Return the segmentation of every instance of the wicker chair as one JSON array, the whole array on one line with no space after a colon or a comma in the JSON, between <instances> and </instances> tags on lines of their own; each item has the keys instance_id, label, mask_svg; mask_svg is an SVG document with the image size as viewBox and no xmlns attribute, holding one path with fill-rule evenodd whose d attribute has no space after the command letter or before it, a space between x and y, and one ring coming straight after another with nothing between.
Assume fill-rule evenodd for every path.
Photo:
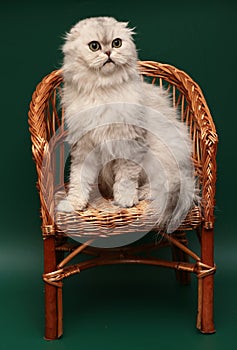
<instances>
[{"instance_id":1,"label":"wicker chair","mask_svg":"<svg viewBox=\"0 0 237 350\"><path fill-rule=\"evenodd\" d=\"M29 113L29 123L32 142L32 150L38 176L37 186L39 193L41 207L42 231L44 246L44 270L43 279L45 283L45 339L56 339L62 335L62 283L63 279L91 267L109 264L128 263L136 263L156 265L175 269L177 277L184 283L189 282L190 273L196 274L198 281L198 299L197 328L204 333L215 333L213 318L213 292L215 267L213 259L214 247L214 204L216 173L216 152L218 139L211 115L203 95L198 85L184 72L170 65L147 61L139 61L138 65L142 77L154 84L160 84L168 89L173 97L173 105L180 108L182 121L188 125L193 145L193 161L196 175L202 198L202 208L194 207L189 213L178 229L171 235L163 234L163 239L159 241L148 242L138 246L130 245L118 248L96 248L90 244L96 236L109 238L113 233L113 228L121 227L115 234L127 235L127 222L134 222L132 226L135 235L147 225L146 219L143 223L137 219L145 209L143 203L134 208L124 209L114 213L102 213L93 208L88 208L87 211L67 214L59 213L55 214L55 194L59 189L64 188L64 165L65 149L61 141L57 157L52 151L65 135L64 120L64 115L59 102L58 95L61 89L62 75L60 70L54 71L43 79L38 85L32 97ZM188 248L185 233L189 229L197 233L200 244L200 257ZM168 262L151 255L152 251L167 245L171 246L173 259ZM71 260L82 252L91 258L70 265ZM78 243L77 237L89 238L85 243ZM60 169L55 182L55 168ZM68 240L68 231L75 240ZM54 165L59 162L59 167ZM189 262L190 256L193 262Z\"/></svg>"}]
</instances>

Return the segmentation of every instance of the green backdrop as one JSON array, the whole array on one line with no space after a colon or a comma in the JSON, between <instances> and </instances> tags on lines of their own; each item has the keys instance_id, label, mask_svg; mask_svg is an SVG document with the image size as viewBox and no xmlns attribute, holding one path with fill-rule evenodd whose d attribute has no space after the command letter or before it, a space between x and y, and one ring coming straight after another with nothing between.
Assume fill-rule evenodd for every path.
<instances>
[{"instance_id":1,"label":"green backdrop","mask_svg":"<svg viewBox=\"0 0 237 350\"><path fill-rule=\"evenodd\" d=\"M235 90L237 51L237 2L229 0L169 1L151 0L146 2L117 0L113 1L60 0L22 1L13 0L0 3L1 49L1 187L1 235L0 268L1 272L0 289L0 347L5 350L18 348L31 349L126 349L190 349L236 349L237 315L237 272L235 214L236 180L236 94ZM128 20L136 29L136 38L140 59L154 60L175 65L190 74L201 86L215 121L220 140L218 151L218 171L216 217L216 239L215 258L218 268L215 279L215 319L217 334L210 336L201 335L195 329L196 296L196 279L192 278L192 285L184 288L176 283L173 272L152 267L136 266L114 266L88 271L65 282L64 318L65 334L61 341L45 342L43 338L43 284L41 280L42 267L42 244L40 228L38 195L35 188L36 174L31 155L31 148L27 120L27 112L32 93L37 83L49 72L60 67L62 59L60 48L63 42L62 37L68 29L80 19L97 15L111 15L120 20Z\"/></svg>"}]
</instances>

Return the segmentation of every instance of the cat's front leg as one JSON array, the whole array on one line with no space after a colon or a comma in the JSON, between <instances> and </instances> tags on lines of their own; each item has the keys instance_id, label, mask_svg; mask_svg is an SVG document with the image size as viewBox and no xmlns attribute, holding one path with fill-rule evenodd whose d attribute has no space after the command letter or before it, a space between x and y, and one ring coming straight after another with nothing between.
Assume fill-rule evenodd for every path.
<instances>
[{"instance_id":1,"label":"cat's front leg","mask_svg":"<svg viewBox=\"0 0 237 350\"><path fill-rule=\"evenodd\" d=\"M74 150L72 153L72 158L70 172L70 177L69 188L68 193L65 199L61 200L57 207L57 211L70 212L77 210L84 210L88 203L91 190L96 178L98 172L97 168L98 166L95 155L87 152L82 153L82 150L78 155L78 152Z\"/></svg>"},{"instance_id":2,"label":"cat's front leg","mask_svg":"<svg viewBox=\"0 0 237 350\"><path fill-rule=\"evenodd\" d=\"M114 200L115 204L119 205L121 207L131 207L137 204L139 200L138 195L138 181L141 168L140 166L133 162L128 160L118 160L115 165L114 169L115 173L115 182L113 188Z\"/></svg>"},{"instance_id":3,"label":"cat's front leg","mask_svg":"<svg viewBox=\"0 0 237 350\"><path fill-rule=\"evenodd\" d=\"M86 180L85 176L82 176L82 168L81 164L76 166L72 164L71 166L71 170L69 188L68 193L65 199L61 200L57 207L57 211L70 212L77 210L83 210L87 205L89 199L89 195L91 190L91 186L89 182L87 181Z\"/></svg>"}]
</instances>

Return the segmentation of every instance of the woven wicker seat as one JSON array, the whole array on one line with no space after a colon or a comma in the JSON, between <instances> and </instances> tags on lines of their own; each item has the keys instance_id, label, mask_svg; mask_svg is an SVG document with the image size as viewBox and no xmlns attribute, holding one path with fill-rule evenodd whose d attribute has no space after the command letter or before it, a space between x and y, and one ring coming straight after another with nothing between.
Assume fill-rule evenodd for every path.
<instances>
[{"instance_id":1,"label":"woven wicker seat","mask_svg":"<svg viewBox=\"0 0 237 350\"><path fill-rule=\"evenodd\" d=\"M64 174L66 151L64 142L66 133L64 122L64 112L61 108L59 96L63 82L61 71L54 71L43 79L38 85L32 97L29 113L29 123L32 142L32 150L37 169L38 179L37 185L40 198L42 225L42 232L44 243L44 271L43 278L45 282L45 339L56 339L62 335L62 283L63 279L90 267L108 264L129 263L135 263L148 264L167 267L175 269L177 277L185 284L189 281L190 273L195 273L198 279L198 305L197 328L204 333L211 333L215 332L213 320L213 292L215 265L213 260L214 241L214 204L216 173L216 161L217 135L211 115L203 95L199 87L187 74L172 66L155 62L145 61L138 63L142 78L168 89L173 99L173 105L181 110L181 120L188 126L193 144L193 162L196 176L202 199L202 206L192 208L177 230L172 234L160 233L163 239L137 246L130 245L116 248L101 248L92 246L93 240L98 237L109 240L113 236L132 234L135 240L138 232L159 230L150 217L154 218L154 213L150 213L148 202L142 200L136 207L123 209L114 206L107 200L108 206L98 205L89 205L83 212L63 213L55 211L56 202L65 195L65 181ZM172 247L173 261L166 261L153 257L147 258L143 253L168 245ZM200 243L200 256L188 249L185 231L192 230L197 233ZM70 264L71 260L82 252L92 257L76 264ZM189 262L189 256L195 262ZM69 241L68 236L74 239ZM80 242L81 237L85 243Z\"/></svg>"}]
</instances>

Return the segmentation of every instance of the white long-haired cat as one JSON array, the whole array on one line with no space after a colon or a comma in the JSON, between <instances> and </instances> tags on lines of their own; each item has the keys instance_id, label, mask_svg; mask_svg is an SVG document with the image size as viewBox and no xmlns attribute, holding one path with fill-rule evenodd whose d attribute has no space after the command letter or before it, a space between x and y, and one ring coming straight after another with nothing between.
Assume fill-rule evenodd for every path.
<instances>
[{"instance_id":1,"label":"white long-haired cat","mask_svg":"<svg viewBox=\"0 0 237 350\"><path fill-rule=\"evenodd\" d=\"M195 182L191 160L191 145L186 127L177 119L177 112L171 105L167 93L160 88L142 81L137 68L137 53L132 37L133 31L127 27L127 23L119 22L113 18L107 17L97 17L83 20L76 24L67 35L63 50L64 55L63 74L64 82L62 102L65 108L65 116L68 129L68 141L71 146L71 160L70 181L67 197L59 203L57 210L67 212L84 209L89 201L92 185L99 181L101 191L105 191L111 195L117 206L124 207L131 207L137 204L139 200L147 199L153 202L159 225L171 233L177 227L195 201Z\"/></svg>"}]
</instances>

